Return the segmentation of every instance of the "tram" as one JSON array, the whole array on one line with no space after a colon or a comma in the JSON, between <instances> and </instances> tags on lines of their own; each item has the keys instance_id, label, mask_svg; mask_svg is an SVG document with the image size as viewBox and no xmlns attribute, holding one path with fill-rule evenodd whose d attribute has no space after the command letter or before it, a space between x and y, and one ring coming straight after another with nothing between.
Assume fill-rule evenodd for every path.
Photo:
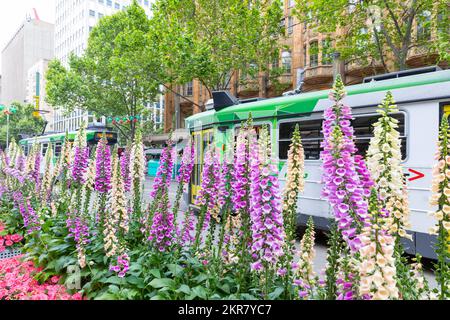
<instances>
[{"instance_id":1,"label":"tram","mask_svg":"<svg viewBox=\"0 0 450 320\"><path fill-rule=\"evenodd\" d=\"M21 146L26 156L30 152L34 144L40 145L40 149L42 155L44 158L48 148L53 148L54 162L60 156L66 135L66 133L57 133L53 134L49 134L33 138L23 139L19 141L19 146ZM109 130L102 131L97 128L95 129L89 129L89 127L86 131L86 136L87 144L91 150L91 151L105 135L109 145L115 145L118 141L118 137L117 133ZM77 132L73 131L68 133L68 138L71 143L76 139Z\"/></svg>"},{"instance_id":2,"label":"tram","mask_svg":"<svg viewBox=\"0 0 450 320\"><path fill-rule=\"evenodd\" d=\"M355 131L355 142L361 155L365 156L373 133L372 126L379 118L376 110L388 91L391 91L399 108L399 112L393 115L399 122L399 130L401 135L404 173L408 181L411 229L412 241L405 240L405 251L410 254L418 253L427 258L436 259L433 244L437 238L427 232L435 223L434 219L427 214L436 208L430 207L429 200L431 192L432 168L435 162L434 157L437 147L439 125L442 117L450 116L450 70L437 70L427 73L411 70L365 79L364 83L346 87L348 95L343 102L352 107L354 118L352 123ZM287 155L295 125L299 123L305 152L305 164L306 178L305 191L298 199L298 225L305 225L310 216L318 229L327 230L331 216L330 204L320 195L323 188L321 181L322 174L320 156L321 151L323 111L331 104L328 98L329 90L323 90L246 103L241 103L225 92L215 93L213 107L209 110L186 119L186 128L190 131L196 147L196 158L195 167L187 197L192 207L200 188L203 155L206 148L211 143L224 153L232 146L240 127L251 113L256 128L268 124L271 136L273 154L279 162L281 187L285 183L287 167Z\"/></svg>"}]
</instances>

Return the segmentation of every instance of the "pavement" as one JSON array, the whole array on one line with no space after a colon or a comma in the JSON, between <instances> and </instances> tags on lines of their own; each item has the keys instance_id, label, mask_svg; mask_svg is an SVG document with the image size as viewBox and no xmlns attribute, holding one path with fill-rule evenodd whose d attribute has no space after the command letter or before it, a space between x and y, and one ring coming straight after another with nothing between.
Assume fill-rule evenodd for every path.
<instances>
[{"instance_id":1,"label":"pavement","mask_svg":"<svg viewBox=\"0 0 450 320\"><path fill-rule=\"evenodd\" d=\"M314 268L316 273L320 274L326 265L327 247L325 237L321 236L317 236L315 248L315 253ZM434 274L431 270L432 266L432 261L424 261L425 277L428 281L431 288L435 288L437 286ZM147 177L144 188L144 201L147 202L151 201L150 193L152 189L153 182L153 178ZM178 186L177 182L173 181L170 188L169 193L169 198L172 204L176 196L176 191ZM181 212L185 212L188 207L186 203L182 201L180 209ZM178 217L182 218L184 214L179 214ZM298 247L300 239L299 239L297 245Z\"/></svg>"}]
</instances>

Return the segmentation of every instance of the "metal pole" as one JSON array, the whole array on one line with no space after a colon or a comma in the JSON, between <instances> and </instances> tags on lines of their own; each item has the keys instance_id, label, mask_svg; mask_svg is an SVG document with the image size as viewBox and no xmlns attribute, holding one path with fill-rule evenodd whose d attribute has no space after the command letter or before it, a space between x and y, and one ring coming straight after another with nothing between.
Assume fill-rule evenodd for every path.
<instances>
[{"instance_id":1,"label":"metal pole","mask_svg":"<svg viewBox=\"0 0 450 320\"><path fill-rule=\"evenodd\" d=\"M9 147L9 124L10 118L9 111L8 109L7 116L7 142L6 140L7 150Z\"/></svg>"}]
</instances>

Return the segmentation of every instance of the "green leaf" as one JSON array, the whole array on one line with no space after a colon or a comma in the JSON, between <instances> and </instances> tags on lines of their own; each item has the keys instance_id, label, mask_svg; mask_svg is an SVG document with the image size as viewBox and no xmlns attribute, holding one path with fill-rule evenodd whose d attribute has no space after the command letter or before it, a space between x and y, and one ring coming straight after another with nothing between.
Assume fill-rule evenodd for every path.
<instances>
[{"instance_id":1,"label":"green leaf","mask_svg":"<svg viewBox=\"0 0 450 320\"><path fill-rule=\"evenodd\" d=\"M283 292L284 292L284 288L280 287L277 287L274 291L269 294L269 299L271 300L275 300L279 297L280 297Z\"/></svg>"},{"instance_id":2,"label":"green leaf","mask_svg":"<svg viewBox=\"0 0 450 320\"><path fill-rule=\"evenodd\" d=\"M201 286L197 286L192 289L192 293L196 295L195 296L200 298L202 299L206 299L207 297L207 292L205 288Z\"/></svg>"},{"instance_id":3,"label":"green leaf","mask_svg":"<svg viewBox=\"0 0 450 320\"><path fill-rule=\"evenodd\" d=\"M108 287L109 291L110 292L116 294L120 291L119 287L115 285L111 285Z\"/></svg>"},{"instance_id":4,"label":"green leaf","mask_svg":"<svg viewBox=\"0 0 450 320\"><path fill-rule=\"evenodd\" d=\"M147 272L152 275L156 278L161 278L161 274L159 269L152 269Z\"/></svg>"},{"instance_id":5,"label":"green leaf","mask_svg":"<svg viewBox=\"0 0 450 320\"><path fill-rule=\"evenodd\" d=\"M172 276L177 277L182 273L184 269L180 266L176 264L170 264L167 266Z\"/></svg>"},{"instance_id":6,"label":"green leaf","mask_svg":"<svg viewBox=\"0 0 450 320\"><path fill-rule=\"evenodd\" d=\"M191 294L191 290L190 287L184 284L182 284L177 290L176 292L181 293L185 293L183 294L189 295Z\"/></svg>"},{"instance_id":7,"label":"green leaf","mask_svg":"<svg viewBox=\"0 0 450 320\"><path fill-rule=\"evenodd\" d=\"M208 275L204 274L206 273L201 273L203 274L200 274L196 277L194 279L195 282L199 284L207 280L208 279Z\"/></svg>"},{"instance_id":8,"label":"green leaf","mask_svg":"<svg viewBox=\"0 0 450 320\"><path fill-rule=\"evenodd\" d=\"M116 276L113 276L106 279L102 278L105 280L103 281L98 281L108 284L112 284L121 285L125 283L125 280Z\"/></svg>"},{"instance_id":9,"label":"green leaf","mask_svg":"<svg viewBox=\"0 0 450 320\"><path fill-rule=\"evenodd\" d=\"M143 279L135 276L128 276L126 279L126 280L128 283L136 285L139 289L145 288L145 284Z\"/></svg>"},{"instance_id":10,"label":"green leaf","mask_svg":"<svg viewBox=\"0 0 450 320\"><path fill-rule=\"evenodd\" d=\"M173 287L175 285L175 281L173 279L165 278L158 278L160 279L155 279L150 282L150 286L157 289L166 287L169 288Z\"/></svg>"},{"instance_id":11,"label":"green leaf","mask_svg":"<svg viewBox=\"0 0 450 320\"><path fill-rule=\"evenodd\" d=\"M104 293L103 293L95 297L94 300L118 300L116 295L111 293L106 292Z\"/></svg>"}]
</instances>

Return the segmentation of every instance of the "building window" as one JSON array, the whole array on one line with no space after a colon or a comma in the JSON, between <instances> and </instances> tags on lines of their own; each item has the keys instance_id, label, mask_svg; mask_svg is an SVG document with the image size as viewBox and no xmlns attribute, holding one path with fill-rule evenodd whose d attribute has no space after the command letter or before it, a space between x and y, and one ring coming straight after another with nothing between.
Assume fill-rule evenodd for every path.
<instances>
[{"instance_id":1,"label":"building window","mask_svg":"<svg viewBox=\"0 0 450 320\"><path fill-rule=\"evenodd\" d=\"M310 67L314 67L318 65L319 50L317 41L315 41L310 43L309 53L310 61Z\"/></svg>"},{"instance_id":2,"label":"building window","mask_svg":"<svg viewBox=\"0 0 450 320\"><path fill-rule=\"evenodd\" d=\"M294 19L291 15L289 18L288 16L288 26L287 31L288 35L291 35L293 33L294 25Z\"/></svg>"},{"instance_id":3,"label":"building window","mask_svg":"<svg viewBox=\"0 0 450 320\"><path fill-rule=\"evenodd\" d=\"M95 17L95 11L93 10L89 10L89 15L93 17Z\"/></svg>"},{"instance_id":4,"label":"building window","mask_svg":"<svg viewBox=\"0 0 450 320\"><path fill-rule=\"evenodd\" d=\"M329 65L333 63L333 50L332 43L330 39L324 39L326 40L322 40L322 64L327 65Z\"/></svg>"},{"instance_id":5,"label":"building window","mask_svg":"<svg viewBox=\"0 0 450 320\"><path fill-rule=\"evenodd\" d=\"M417 40L418 42L422 42L431 40L431 30L430 26L431 20L431 14L429 11L425 11L417 17Z\"/></svg>"},{"instance_id":6,"label":"building window","mask_svg":"<svg viewBox=\"0 0 450 320\"><path fill-rule=\"evenodd\" d=\"M303 49L303 66L306 66L307 64L307 46L308 45L304 44Z\"/></svg>"},{"instance_id":7,"label":"building window","mask_svg":"<svg viewBox=\"0 0 450 320\"><path fill-rule=\"evenodd\" d=\"M291 52L289 51L286 51L282 52L282 64L283 72L286 74L291 74L292 68L292 59Z\"/></svg>"},{"instance_id":8,"label":"building window","mask_svg":"<svg viewBox=\"0 0 450 320\"><path fill-rule=\"evenodd\" d=\"M272 67L273 70L275 70L279 68L279 56L277 56L274 60L271 67Z\"/></svg>"}]
</instances>

